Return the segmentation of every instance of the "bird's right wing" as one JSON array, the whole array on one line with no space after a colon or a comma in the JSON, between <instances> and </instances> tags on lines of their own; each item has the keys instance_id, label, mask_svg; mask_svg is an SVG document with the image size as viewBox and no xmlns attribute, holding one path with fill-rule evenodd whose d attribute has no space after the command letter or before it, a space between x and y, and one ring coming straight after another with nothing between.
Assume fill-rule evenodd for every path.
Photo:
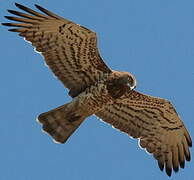
<instances>
[{"instance_id":1,"label":"bird's right wing","mask_svg":"<svg viewBox=\"0 0 194 180\"><path fill-rule=\"evenodd\" d=\"M170 102L166 100L145 95L137 92L133 90L131 91L129 90L126 94L121 97L113 104L108 106L100 112L96 113L99 118L108 123L114 127L122 131L135 138L139 138L139 143L141 147L146 149L149 153L153 153L154 157L158 160L158 165L162 171L165 165L166 172L170 177L172 169L172 167L176 173L180 167L184 168L185 159L190 162L190 157L189 146L192 147L192 142L190 137L185 127Z\"/></svg>"},{"instance_id":2,"label":"bird's right wing","mask_svg":"<svg viewBox=\"0 0 194 180\"><path fill-rule=\"evenodd\" d=\"M28 41L30 41L37 51L41 52L47 64L55 75L61 80L66 87L70 90L69 95L75 97L89 86L104 76L104 74L110 73L111 71L106 65L101 58L98 51L97 44L97 38L95 33L90 30L83 27L61 17L37 5L35 5L38 9L44 13L44 14L39 13L33 10L21 5L16 3L16 6L20 9L28 13L24 13L12 10L7 11L20 17L4 16L10 20L17 21L20 23L1 23L4 25L14 27L18 27L15 29L11 29L8 31L19 32L19 35L24 37Z\"/></svg>"}]
</instances>

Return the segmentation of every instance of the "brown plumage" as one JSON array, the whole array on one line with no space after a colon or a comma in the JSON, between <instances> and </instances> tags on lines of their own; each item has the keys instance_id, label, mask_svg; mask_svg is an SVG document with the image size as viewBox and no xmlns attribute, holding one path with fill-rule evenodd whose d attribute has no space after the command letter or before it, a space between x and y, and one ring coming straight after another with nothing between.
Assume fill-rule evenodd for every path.
<instances>
[{"instance_id":1,"label":"brown plumage","mask_svg":"<svg viewBox=\"0 0 194 180\"><path fill-rule=\"evenodd\" d=\"M56 142L64 143L87 117L94 114L109 124L135 138L139 138L139 144L155 157L161 170L166 169L166 173L170 176L173 169L176 173L180 167L184 168L185 160L190 161L190 154L189 149L192 145L191 139L183 123L180 119L175 110L169 101L162 99L141 94L133 90L136 86L136 80L132 74L125 72L113 71L105 64L99 54L97 47L97 41L96 34L88 29L63 18L39 6L35 5L43 14L16 3L17 7L27 13L10 10L7 11L18 17L5 16L8 20L16 21L16 23L1 23L5 26L17 27L8 31L17 32L34 46L44 57L46 63L55 75L69 90L69 95L73 98L71 102L45 113L40 114L38 118L43 127L43 130L53 137Z\"/></svg>"}]
</instances>

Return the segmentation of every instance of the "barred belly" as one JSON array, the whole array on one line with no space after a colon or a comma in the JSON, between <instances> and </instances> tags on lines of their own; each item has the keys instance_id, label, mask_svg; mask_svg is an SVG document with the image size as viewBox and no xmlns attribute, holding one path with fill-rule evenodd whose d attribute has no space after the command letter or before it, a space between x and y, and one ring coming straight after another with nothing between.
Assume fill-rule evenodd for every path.
<instances>
[{"instance_id":1,"label":"barred belly","mask_svg":"<svg viewBox=\"0 0 194 180\"><path fill-rule=\"evenodd\" d=\"M104 82L100 82L88 88L83 92L72 100L71 105L72 105L77 108L81 110L80 111L88 116L92 115L106 107L107 105L112 104L114 103L114 99L109 93L107 89L107 85Z\"/></svg>"}]
</instances>

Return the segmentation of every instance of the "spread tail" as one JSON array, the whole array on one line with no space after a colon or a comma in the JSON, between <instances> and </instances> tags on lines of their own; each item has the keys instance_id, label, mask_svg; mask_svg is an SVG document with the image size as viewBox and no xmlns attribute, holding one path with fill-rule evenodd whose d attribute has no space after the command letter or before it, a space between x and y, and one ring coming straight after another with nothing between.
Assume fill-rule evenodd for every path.
<instances>
[{"instance_id":1,"label":"spread tail","mask_svg":"<svg viewBox=\"0 0 194 180\"><path fill-rule=\"evenodd\" d=\"M67 140L80 125L84 120L85 118L77 113L70 110L68 106L70 104L66 104L50 111L43 113L39 115L37 120L42 124L43 131L44 131L53 137L54 141L58 142L59 143L65 143Z\"/></svg>"}]
</instances>

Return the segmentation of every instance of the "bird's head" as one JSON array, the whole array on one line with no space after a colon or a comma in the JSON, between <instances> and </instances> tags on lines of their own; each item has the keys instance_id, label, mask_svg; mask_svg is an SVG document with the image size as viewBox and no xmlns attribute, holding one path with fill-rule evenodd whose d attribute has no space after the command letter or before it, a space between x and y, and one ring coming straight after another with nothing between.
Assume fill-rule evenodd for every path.
<instances>
[{"instance_id":1,"label":"bird's head","mask_svg":"<svg viewBox=\"0 0 194 180\"><path fill-rule=\"evenodd\" d=\"M132 74L127 72L123 72L123 74L121 80L121 82L122 80L124 84L126 84L132 91L135 87L136 88L137 83L135 78Z\"/></svg>"},{"instance_id":2,"label":"bird's head","mask_svg":"<svg viewBox=\"0 0 194 180\"><path fill-rule=\"evenodd\" d=\"M130 73L126 72L124 72L114 71L113 73L115 76L115 84L120 85L127 85L131 90L135 88L137 84L135 77Z\"/></svg>"}]
</instances>

